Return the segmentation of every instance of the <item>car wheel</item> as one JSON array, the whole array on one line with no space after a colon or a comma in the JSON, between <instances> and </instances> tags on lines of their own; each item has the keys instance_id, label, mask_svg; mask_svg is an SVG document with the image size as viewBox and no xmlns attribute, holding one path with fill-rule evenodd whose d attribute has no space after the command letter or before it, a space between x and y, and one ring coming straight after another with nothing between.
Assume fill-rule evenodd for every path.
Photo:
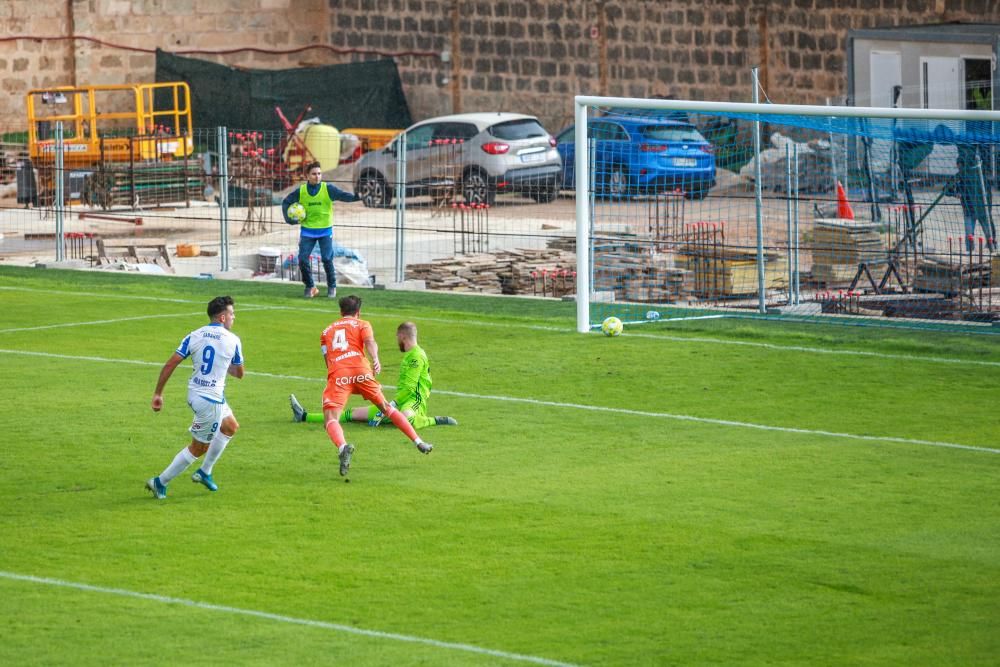
<instances>
[{"instance_id":1,"label":"car wheel","mask_svg":"<svg viewBox=\"0 0 1000 667\"><path fill-rule=\"evenodd\" d=\"M469 172L463 177L462 188L463 197L466 203L494 205L495 201L496 191L490 184L486 176L482 171L475 170Z\"/></svg>"},{"instance_id":2,"label":"car wheel","mask_svg":"<svg viewBox=\"0 0 1000 667\"><path fill-rule=\"evenodd\" d=\"M684 194L687 199L692 200L700 200L705 198L709 192L709 188L702 186L696 186L691 189L685 190Z\"/></svg>"},{"instance_id":3,"label":"car wheel","mask_svg":"<svg viewBox=\"0 0 1000 667\"><path fill-rule=\"evenodd\" d=\"M620 165L613 165L609 174L606 186L606 193L612 197L621 197L629 194L628 172L624 166Z\"/></svg>"},{"instance_id":4,"label":"car wheel","mask_svg":"<svg viewBox=\"0 0 1000 667\"><path fill-rule=\"evenodd\" d=\"M392 198L392 194L386 183L384 177L377 173L365 173L359 180L356 192L360 195L365 206L371 208L386 208L391 204Z\"/></svg>"},{"instance_id":5,"label":"car wheel","mask_svg":"<svg viewBox=\"0 0 1000 667\"><path fill-rule=\"evenodd\" d=\"M559 190L558 186L553 184L549 186L541 186L537 188L534 188L527 193L529 197L539 203L549 203L555 200L558 194Z\"/></svg>"}]
</instances>

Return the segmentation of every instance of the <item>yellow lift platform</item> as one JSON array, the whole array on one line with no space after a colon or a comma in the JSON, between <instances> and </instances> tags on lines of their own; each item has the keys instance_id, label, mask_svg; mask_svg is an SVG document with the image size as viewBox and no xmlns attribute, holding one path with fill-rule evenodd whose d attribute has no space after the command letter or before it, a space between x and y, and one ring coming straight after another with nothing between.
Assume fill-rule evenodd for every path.
<instances>
[{"instance_id":1,"label":"yellow lift platform","mask_svg":"<svg viewBox=\"0 0 1000 667\"><path fill-rule=\"evenodd\" d=\"M63 124L64 169L101 174L101 178L91 178L89 191L94 203L107 207L116 204L158 203L148 194L156 191L157 179L166 178L173 171L184 171L183 198L202 189L196 161L188 160L194 150L189 86L183 82L165 82L110 85L68 86L29 90L26 96L28 123L28 154L38 174L37 201L44 205L51 203L54 197L55 130L57 121ZM176 201L178 184L173 183L170 189ZM184 164L169 165L170 161Z\"/></svg>"}]
</instances>

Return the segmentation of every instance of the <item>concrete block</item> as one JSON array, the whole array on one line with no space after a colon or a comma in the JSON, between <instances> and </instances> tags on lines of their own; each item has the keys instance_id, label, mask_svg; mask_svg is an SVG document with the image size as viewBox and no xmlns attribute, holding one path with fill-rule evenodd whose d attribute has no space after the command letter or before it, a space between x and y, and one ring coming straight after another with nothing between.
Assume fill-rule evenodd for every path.
<instances>
[{"instance_id":1,"label":"concrete block","mask_svg":"<svg viewBox=\"0 0 1000 667\"><path fill-rule=\"evenodd\" d=\"M616 295L614 290L599 290L592 293L591 298L591 303L612 303L616 301Z\"/></svg>"},{"instance_id":2,"label":"concrete block","mask_svg":"<svg viewBox=\"0 0 1000 667\"><path fill-rule=\"evenodd\" d=\"M810 316L822 314L822 304L815 302L807 302L794 305L787 305L779 307L769 307L766 314L781 315L793 315Z\"/></svg>"},{"instance_id":3,"label":"concrete block","mask_svg":"<svg viewBox=\"0 0 1000 667\"><path fill-rule=\"evenodd\" d=\"M406 280L401 282L390 282L385 285L385 288L390 290L413 291L419 291L426 290L426 280Z\"/></svg>"},{"instance_id":4,"label":"concrete block","mask_svg":"<svg viewBox=\"0 0 1000 667\"><path fill-rule=\"evenodd\" d=\"M248 280L252 278L254 272L250 269L244 268L235 268L225 271L213 272L214 278L222 280Z\"/></svg>"},{"instance_id":5,"label":"concrete block","mask_svg":"<svg viewBox=\"0 0 1000 667\"><path fill-rule=\"evenodd\" d=\"M68 260L37 263L35 265L36 268L56 269L87 269L91 267L89 260L75 259L68 259Z\"/></svg>"}]
</instances>

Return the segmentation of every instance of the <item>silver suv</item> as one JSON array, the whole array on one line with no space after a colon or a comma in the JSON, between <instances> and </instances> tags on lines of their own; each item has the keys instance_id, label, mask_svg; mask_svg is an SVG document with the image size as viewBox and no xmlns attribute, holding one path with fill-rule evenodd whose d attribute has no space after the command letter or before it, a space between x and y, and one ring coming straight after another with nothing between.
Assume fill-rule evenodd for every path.
<instances>
[{"instance_id":1,"label":"silver suv","mask_svg":"<svg viewBox=\"0 0 1000 667\"><path fill-rule=\"evenodd\" d=\"M446 200L460 194L466 202L493 204L498 193L519 192L543 204L554 200L559 192L562 163L555 140L533 116L500 112L461 114L434 118L413 125L383 148L366 154L358 161L355 171L355 190L369 207L388 207L395 195L397 158L401 137L406 136L406 196L430 195L434 199Z\"/></svg>"}]
</instances>

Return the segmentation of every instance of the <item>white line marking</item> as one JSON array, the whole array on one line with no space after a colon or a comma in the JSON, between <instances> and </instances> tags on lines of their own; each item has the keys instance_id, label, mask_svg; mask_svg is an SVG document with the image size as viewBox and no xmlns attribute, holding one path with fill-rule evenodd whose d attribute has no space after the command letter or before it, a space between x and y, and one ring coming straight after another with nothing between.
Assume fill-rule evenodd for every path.
<instances>
[{"instance_id":1,"label":"white line marking","mask_svg":"<svg viewBox=\"0 0 1000 667\"><path fill-rule=\"evenodd\" d=\"M760 424L694 416L616 408L511 397L472 394L436 389L434 393L481 400L491 400L517 402L550 407L567 408L675 420L769 431L833 437L876 442L888 442L949 448L1000 454L1000 449L945 442L887 436L875 436Z\"/></svg>"},{"instance_id":2,"label":"white line marking","mask_svg":"<svg viewBox=\"0 0 1000 667\"><path fill-rule=\"evenodd\" d=\"M541 400L506 396L484 395L444 390L434 390L435 394L482 400L522 403L532 405L657 418L750 429L831 437L872 442L883 442L938 447L999 454L1000 449L994 448L938 441L885 436L867 435L779 426L678 414L646 411ZM28 351L0 349L0 354L11 354L86 361L156 366L162 363ZM309 377L253 371L247 371L247 375L265 377L274 379L316 382L326 382L321 378ZM395 389L394 385L382 384L383 388Z\"/></svg>"},{"instance_id":3,"label":"white line marking","mask_svg":"<svg viewBox=\"0 0 1000 667\"><path fill-rule=\"evenodd\" d=\"M485 648L467 644L450 642L394 633L371 630L340 624L288 616L253 610L127 590L79 583L64 580L0 571L0 578L92 592L108 594L200 609L252 617L284 623L300 625L373 638L399 641L496 657L516 661L555 667L575 667L571 664L534 656Z\"/></svg>"},{"instance_id":4,"label":"white line marking","mask_svg":"<svg viewBox=\"0 0 1000 667\"><path fill-rule=\"evenodd\" d=\"M798 346L785 346L759 342L730 340L705 337L688 337L629 332L626 336L682 343L696 343L753 347L775 351L851 356L917 362L938 363L994 367L1000 367L1000 361L993 361L940 357L933 357L854 350L843 350ZM33 292L49 294L109 298L127 300L131 299L178 303L202 303L196 300L174 299L149 296L61 291L18 287L0 286L0 290ZM575 333L575 328L511 323L483 322L442 318L423 317L420 321L450 324L458 323L491 328L516 328L539 331ZM324 312L313 308L290 306L255 304L240 304L241 310L282 310L317 314ZM411 315L375 310L365 311L383 317L407 318Z\"/></svg>"},{"instance_id":5,"label":"white line marking","mask_svg":"<svg viewBox=\"0 0 1000 667\"><path fill-rule=\"evenodd\" d=\"M112 324L123 322L148 320L162 318L206 316L205 310L197 312L155 314L113 319L75 322L6 329L0 329L0 334L6 333L32 331L70 327ZM254 312L264 310L271 310L271 308L262 306L242 306L239 312Z\"/></svg>"},{"instance_id":6,"label":"white line marking","mask_svg":"<svg viewBox=\"0 0 1000 667\"><path fill-rule=\"evenodd\" d=\"M106 298L113 299L138 300L147 300L160 302L179 303L203 303L197 300L172 298L157 296L127 295L119 294L112 292L95 293L91 292L83 292L59 290L48 290L24 287L0 286L0 290L9 291L16 291L80 297ZM207 300L203 302L207 305Z\"/></svg>"},{"instance_id":7,"label":"white line marking","mask_svg":"<svg viewBox=\"0 0 1000 667\"><path fill-rule=\"evenodd\" d=\"M687 337L627 332L626 336L657 340L664 340L673 342L714 344L753 347L782 352L800 352L818 354L840 355L937 363L942 363L985 366L990 367L1000 367L1000 361L992 361L939 357L917 356L854 350L840 350L799 346L785 346L766 343L747 341L728 340L702 337Z\"/></svg>"},{"instance_id":8,"label":"white line marking","mask_svg":"<svg viewBox=\"0 0 1000 667\"><path fill-rule=\"evenodd\" d=\"M0 353L62 359L111 363L127 364L149 366L163 366L162 362L153 362L134 360L103 358L105 357L68 355L55 353L4 349L0 349Z\"/></svg>"},{"instance_id":9,"label":"white line marking","mask_svg":"<svg viewBox=\"0 0 1000 667\"><path fill-rule=\"evenodd\" d=\"M624 321L624 324L631 325L643 325L668 322L677 322L716 319L726 319L734 316L727 314L712 315L673 317L668 320L630 320ZM590 327L595 330L600 328L600 324L595 324Z\"/></svg>"},{"instance_id":10,"label":"white line marking","mask_svg":"<svg viewBox=\"0 0 1000 667\"><path fill-rule=\"evenodd\" d=\"M4 329L0 329L0 334L5 333L32 331L70 327L111 324L132 321L162 318L187 317L195 316L204 313L179 313L175 314L160 314L113 319L42 325L31 327L25 327Z\"/></svg>"}]
</instances>

